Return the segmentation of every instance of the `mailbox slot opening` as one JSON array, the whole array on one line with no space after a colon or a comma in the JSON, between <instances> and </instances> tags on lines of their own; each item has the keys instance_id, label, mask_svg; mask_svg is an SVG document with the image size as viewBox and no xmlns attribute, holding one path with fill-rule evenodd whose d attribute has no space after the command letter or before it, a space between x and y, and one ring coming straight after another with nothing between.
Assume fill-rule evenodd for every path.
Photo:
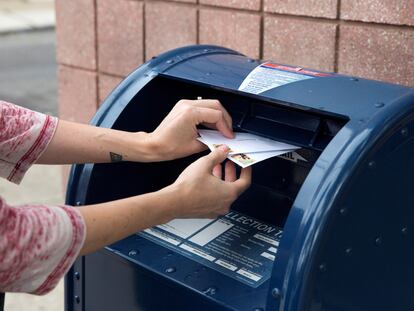
<instances>
[{"instance_id":1,"label":"mailbox slot opening","mask_svg":"<svg viewBox=\"0 0 414 311\"><path fill-rule=\"evenodd\" d=\"M153 131L179 99L194 99L198 97L219 99L232 116L235 131L244 131L249 132L302 147L295 155L290 154L270 159L254 165L253 182L252 186L236 203L233 207L264 221L283 227L291 206L300 188L313 165L325 147L348 120L344 117L334 116L327 113L303 110L291 107L287 103L279 104L258 99L205 86L163 76L158 76L135 96L118 118L113 128L128 131ZM111 199L157 190L173 182L182 170L200 155L196 155L183 159L167 162L145 164L135 163L124 163L105 165L97 165L97 167L118 167L109 175L119 174L119 184L123 184L128 180L132 182L122 188L119 194L115 191L106 191L111 195ZM132 185L138 180L143 179L138 188ZM90 197L105 197L105 195L91 195ZM141 172L135 174L133 168Z\"/></svg>"}]
</instances>

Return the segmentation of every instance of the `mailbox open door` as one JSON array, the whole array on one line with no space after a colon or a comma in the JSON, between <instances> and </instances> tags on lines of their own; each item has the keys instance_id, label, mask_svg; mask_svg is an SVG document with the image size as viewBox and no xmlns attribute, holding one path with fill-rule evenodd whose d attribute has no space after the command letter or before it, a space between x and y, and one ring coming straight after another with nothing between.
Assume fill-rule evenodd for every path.
<instances>
[{"instance_id":1,"label":"mailbox open door","mask_svg":"<svg viewBox=\"0 0 414 311\"><path fill-rule=\"evenodd\" d=\"M140 232L90 255L78 259L66 278L66 311L145 310L246 310L250 311L269 310L355 311L364 310L414 310L414 202L413 187L414 165L414 89L402 86L250 59L234 51L216 46L190 46L165 53L141 66L121 83L108 97L92 120L93 125L128 131L153 131L179 99L217 98L232 115L234 130L250 133L298 146L302 149L256 164L253 168L252 186L233 204L230 213L216 220L180 220ZM184 168L201 155L195 155L184 159L158 163L122 163L76 165L72 168L66 202L72 205L94 204L158 190L172 183Z\"/></svg>"}]
</instances>

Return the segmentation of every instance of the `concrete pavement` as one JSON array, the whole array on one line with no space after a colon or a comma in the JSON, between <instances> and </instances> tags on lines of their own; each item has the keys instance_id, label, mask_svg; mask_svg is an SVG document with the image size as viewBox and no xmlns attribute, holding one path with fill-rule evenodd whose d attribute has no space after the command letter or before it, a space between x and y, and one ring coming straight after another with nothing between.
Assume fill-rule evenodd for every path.
<instances>
[{"instance_id":1,"label":"concrete pavement","mask_svg":"<svg viewBox=\"0 0 414 311\"><path fill-rule=\"evenodd\" d=\"M0 99L11 102L30 109L57 116L57 66L55 58L55 35L53 30L43 30L45 31L25 32L21 32L5 35L0 35Z\"/></svg>"},{"instance_id":2,"label":"concrete pavement","mask_svg":"<svg viewBox=\"0 0 414 311\"><path fill-rule=\"evenodd\" d=\"M0 34L11 33L18 31L25 31L49 28L53 28L55 24L54 4L53 0L0 0Z\"/></svg>"}]
</instances>

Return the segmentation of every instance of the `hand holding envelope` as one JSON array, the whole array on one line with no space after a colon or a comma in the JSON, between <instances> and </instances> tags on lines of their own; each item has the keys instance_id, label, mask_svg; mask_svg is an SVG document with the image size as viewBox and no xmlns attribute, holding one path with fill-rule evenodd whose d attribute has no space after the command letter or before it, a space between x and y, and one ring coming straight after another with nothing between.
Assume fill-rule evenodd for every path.
<instances>
[{"instance_id":1,"label":"hand holding envelope","mask_svg":"<svg viewBox=\"0 0 414 311\"><path fill-rule=\"evenodd\" d=\"M210 150L213 150L221 145L227 145L230 149L228 156L229 159L243 168L250 166L254 164L272 157L284 154L299 149L299 147L276 141L248 133L234 133L235 137L231 139L224 137L220 132L213 130L198 130L200 137L197 139L208 146Z\"/></svg>"}]
</instances>

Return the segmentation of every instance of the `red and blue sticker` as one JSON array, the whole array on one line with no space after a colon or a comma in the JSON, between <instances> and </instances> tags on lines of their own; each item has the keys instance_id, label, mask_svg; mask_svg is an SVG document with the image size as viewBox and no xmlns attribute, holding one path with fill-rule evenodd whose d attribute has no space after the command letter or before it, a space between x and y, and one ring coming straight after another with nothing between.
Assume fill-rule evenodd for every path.
<instances>
[{"instance_id":1,"label":"red and blue sticker","mask_svg":"<svg viewBox=\"0 0 414 311\"><path fill-rule=\"evenodd\" d=\"M258 94L277 87L288 84L317 77L322 77L331 76L331 74L314 71L298 67L294 67L267 62L254 68L243 81L239 87L239 90L247 93Z\"/></svg>"}]
</instances>

